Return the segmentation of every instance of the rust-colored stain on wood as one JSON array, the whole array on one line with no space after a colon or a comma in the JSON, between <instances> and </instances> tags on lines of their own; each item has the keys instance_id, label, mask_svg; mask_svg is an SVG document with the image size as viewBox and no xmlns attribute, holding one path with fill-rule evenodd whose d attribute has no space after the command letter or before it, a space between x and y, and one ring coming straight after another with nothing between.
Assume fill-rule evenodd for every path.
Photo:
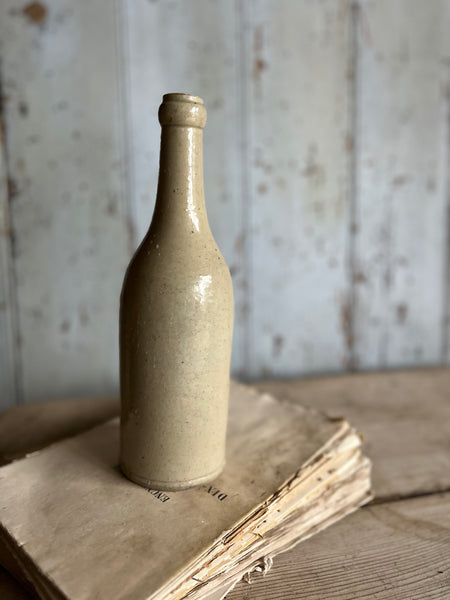
<instances>
[{"instance_id":1,"label":"rust-colored stain on wood","mask_svg":"<svg viewBox=\"0 0 450 600\"><path fill-rule=\"evenodd\" d=\"M407 305L403 303L404 304L399 304L396 308L397 322L402 325L405 321L407 317L408 313L408 307Z\"/></svg>"},{"instance_id":2,"label":"rust-colored stain on wood","mask_svg":"<svg viewBox=\"0 0 450 600\"><path fill-rule=\"evenodd\" d=\"M354 273L353 280L354 283L362 284L367 282L367 278L365 273L361 270L359 270Z\"/></svg>"},{"instance_id":3,"label":"rust-colored stain on wood","mask_svg":"<svg viewBox=\"0 0 450 600\"><path fill-rule=\"evenodd\" d=\"M111 198L108 202L106 209L107 214L111 216L113 216L117 214L117 202L112 199Z\"/></svg>"},{"instance_id":4,"label":"rust-colored stain on wood","mask_svg":"<svg viewBox=\"0 0 450 600\"><path fill-rule=\"evenodd\" d=\"M344 143L344 147L346 152L349 153L353 152L354 148L354 138L352 134L348 132L345 136Z\"/></svg>"},{"instance_id":5,"label":"rust-colored stain on wood","mask_svg":"<svg viewBox=\"0 0 450 600\"><path fill-rule=\"evenodd\" d=\"M35 24L42 24L45 20L47 16L47 10L46 6L39 2L31 2L25 6L23 10L23 14L27 17L29 21Z\"/></svg>"},{"instance_id":6,"label":"rust-colored stain on wood","mask_svg":"<svg viewBox=\"0 0 450 600\"><path fill-rule=\"evenodd\" d=\"M258 185L257 190L259 194L263 195L267 193L267 185L266 185L262 183Z\"/></svg>"},{"instance_id":7,"label":"rust-colored stain on wood","mask_svg":"<svg viewBox=\"0 0 450 600\"><path fill-rule=\"evenodd\" d=\"M409 181L409 177L407 175L401 174L396 176L392 179L392 185L395 187L400 187L404 185Z\"/></svg>"},{"instance_id":8,"label":"rust-colored stain on wood","mask_svg":"<svg viewBox=\"0 0 450 600\"><path fill-rule=\"evenodd\" d=\"M234 244L234 249L236 253L240 254L244 251L245 245L245 237L243 234L239 234L236 238Z\"/></svg>"},{"instance_id":9,"label":"rust-colored stain on wood","mask_svg":"<svg viewBox=\"0 0 450 600\"><path fill-rule=\"evenodd\" d=\"M66 333L70 330L70 326L71 326L70 322L66 319L60 325L60 330L62 333Z\"/></svg>"},{"instance_id":10,"label":"rust-colored stain on wood","mask_svg":"<svg viewBox=\"0 0 450 600\"><path fill-rule=\"evenodd\" d=\"M8 177L7 181L7 185L8 197L11 199L15 197L18 193L18 187L15 180L11 177Z\"/></svg>"},{"instance_id":11,"label":"rust-colored stain on wood","mask_svg":"<svg viewBox=\"0 0 450 600\"><path fill-rule=\"evenodd\" d=\"M318 162L316 158L317 154L317 149L314 143L308 148L308 152L305 167L301 171L301 175L308 179L316 186L321 185L325 183L326 176L324 167Z\"/></svg>"},{"instance_id":12,"label":"rust-colored stain on wood","mask_svg":"<svg viewBox=\"0 0 450 600\"><path fill-rule=\"evenodd\" d=\"M262 71L267 68L267 64L265 60L261 56L263 48L263 34L262 27L260 26L255 28L254 35L254 39L253 48L254 54L253 75L255 79L259 79Z\"/></svg>"}]
</instances>

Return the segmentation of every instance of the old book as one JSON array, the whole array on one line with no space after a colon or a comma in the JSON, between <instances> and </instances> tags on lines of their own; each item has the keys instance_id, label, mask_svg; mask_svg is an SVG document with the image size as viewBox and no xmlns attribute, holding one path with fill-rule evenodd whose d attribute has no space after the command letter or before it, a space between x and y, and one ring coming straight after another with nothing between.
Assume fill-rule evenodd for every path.
<instances>
[{"instance_id":1,"label":"old book","mask_svg":"<svg viewBox=\"0 0 450 600\"><path fill-rule=\"evenodd\" d=\"M331 419L321 413L279 400L234 382L231 387L226 468L214 484L179 492L147 491L124 478L118 468L119 420L115 419L76 436L54 444L0 469L0 561L42 598L130 600L178 600L182 598L218 600L246 573L271 567L273 557L335 522L370 499L370 462L361 454L361 438L344 419Z\"/></svg>"}]
</instances>

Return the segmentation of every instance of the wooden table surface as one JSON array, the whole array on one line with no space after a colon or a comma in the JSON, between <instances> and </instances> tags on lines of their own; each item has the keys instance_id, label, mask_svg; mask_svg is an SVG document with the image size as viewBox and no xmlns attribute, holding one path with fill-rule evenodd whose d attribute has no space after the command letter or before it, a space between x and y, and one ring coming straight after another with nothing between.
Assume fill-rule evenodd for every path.
<instances>
[{"instance_id":1,"label":"wooden table surface","mask_svg":"<svg viewBox=\"0 0 450 600\"><path fill-rule=\"evenodd\" d=\"M396 600L431 599L450 600L450 369L426 369L412 371L363 374L291 381L258 382L257 387L283 398L322 410L333 416L345 416L364 436L366 454L373 460L373 484L375 499L371 504L311 539L275 559L273 568L265 575L254 575L251 584L242 582L227 596L227 600L303 600L385 599ZM118 413L118 401L114 397L95 400L75 400L16 408L0 416L0 459L5 461L87 428ZM3 572L0 576L0 599L16 600L30 597Z\"/></svg>"}]
</instances>

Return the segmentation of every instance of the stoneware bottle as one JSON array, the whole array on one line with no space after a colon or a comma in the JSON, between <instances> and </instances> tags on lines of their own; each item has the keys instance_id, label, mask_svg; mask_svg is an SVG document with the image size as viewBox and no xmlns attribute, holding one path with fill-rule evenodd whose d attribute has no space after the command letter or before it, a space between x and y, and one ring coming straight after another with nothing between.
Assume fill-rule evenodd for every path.
<instances>
[{"instance_id":1,"label":"stoneware bottle","mask_svg":"<svg viewBox=\"0 0 450 600\"><path fill-rule=\"evenodd\" d=\"M233 294L230 273L213 237L208 223L204 200L202 152L202 131L206 122L206 110L200 97L177 93L164 95L159 111L159 120L162 127L159 178L155 209L149 230L132 259L125 276L121 297L120 330L121 426L121 468L127 478L147 488L162 490L178 490L208 482L217 476L224 467L233 317Z\"/></svg>"}]
</instances>

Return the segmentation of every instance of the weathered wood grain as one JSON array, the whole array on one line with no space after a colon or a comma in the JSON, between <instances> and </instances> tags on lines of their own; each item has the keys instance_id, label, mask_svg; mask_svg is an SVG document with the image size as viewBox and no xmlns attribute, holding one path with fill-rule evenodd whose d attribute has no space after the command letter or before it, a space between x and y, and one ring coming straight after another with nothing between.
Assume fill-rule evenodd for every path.
<instances>
[{"instance_id":1,"label":"weathered wood grain","mask_svg":"<svg viewBox=\"0 0 450 600\"><path fill-rule=\"evenodd\" d=\"M10 202L14 191L8 183L6 159L5 134L3 119L3 111L0 110L0 391L0 411L3 410L21 400L20 377L20 361L17 334L17 321L15 287L13 264L13 233L10 210ZM0 96L2 93L1 74L0 70ZM0 97L0 108L3 101Z\"/></svg>"},{"instance_id":2,"label":"weathered wood grain","mask_svg":"<svg viewBox=\"0 0 450 600\"><path fill-rule=\"evenodd\" d=\"M11 206L15 245L14 264L18 301L21 347L24 399L30 401L43 397L117 391L117 313L121 281L128 257L127 240L127 219L124 191L123 123L118 96L120 77L117 55L117 26L115 9L108 1L78 2L47 0L43 3L23 4L13 0L7 0L0 5L5 126L8 132L9 177L15 193Z\"/></svg>"},{"instance_id":3,"label":"weathered wood grain","mask_svg":"<svg viewBox=\"0 0 450 600\"><path fill-rule=\"evenodd\" d=\"M378 504L362 510L323 533L276 559L273 569L263 578L255 575L253 585L241 584L228 596L228 600L276 599L321 599L384 598L403 600L428 598L447 599L450 588L450 537L450 494L437 493L450 487L450 369L421 370L259 383L258 387L279 397L323 410L333 416L344 415L364 433L367 451L374 463L373 481ZM27 452L100 422L118 413L117 398L79 400L18 407L0 417L0 455L7 458ZM432 492L436 494L397 502L391 499Z\"/></svg>"},{"instance_id":4,"label":"weathered wood grain","mask_svg":"<svg viewBox=\"0 0 450 600\"><path fill-rule=\"evenodd\" d=\"M241 583L227 598L231 600L267 600L279 598L318 600L364 598L381 598L403 600L446 599L450 592L450 509L450 494L437 492L450 487L449 468L450 446L450 369L428 369L423 370L259 383L259 388L276 394L281 398L312 406L335 416L344 415L363 432L366 440L366 451L374 460L374 485L378 503L384 499L384 503L365 508L331 528L276 559L272 570L264 577L254 575L252 585ZM0 417L0 454L11 455L11 447L16 455L57 439L62 430L66 435L80 431L87 424L92 425L117 413L117 400L111 399L46 403L39 412L39 405L16 408ZM435 495L399 501L391 498L431 492ZM13 430L19 433L19 440L4 434ZM33 442L32 447L26 447L26 440ZM50 438L45 442L42 432Z\"/></svg>"},{"instance_id":5,"label":"weathered wood grain","mask_svg":"<svg viewBox=\"0 0 450 600\"><path fill-rule=\"evenodd\" d=\"M160 128L157 115L163 94L169 92L185 92L202 96L209 114L204 134L204 179L206 206L212 231L232 273L235 299L235 329L232 364L234 373L245 372L245 284L247 276L244 249L244 240L246 229L242 188L242 155L243 149L241 87L244 83L240 79L240 29L238 5L234 2L206 2L202 0L165 2L140 1L123 3L124 52L127 92L128 153L130 158L130 179L133 222L136 230L135 243L141 240L150 223L156 194L159 158Z\"/></svg>"},{"instance_id":6,"label":"weathered wood grain","mask_svg":"<svg viewBox=\"0 0 450 600\"><path fill-rule=\"evenodd\" d=\"M400 600L446 599L450 597L450 494L440 494L434 496L389 503L380 506L366 507L288 552L275 558L273 568L264 576L257 574L253 576L251 586L243 581L227 596L227 600L273 600L278 599L301 600L351 600L355 599Z\"/></svg>"},{"instance_id":7,"label":"weathered wood grain","mask_svg":"<svg viewBox=\"0 0 450 600\"><path fill-rule=\"evenodd\" d=\"M437 364L444 360L442 354L446 292L448 173L448 124L450 39L448 35L450 4L447 0L424 3L419 0L370 0L360 3L358 23L357 124L356 211L354 253L355 304L353 308L356 360L359 368L379 368L418 364Z\"/></svg>"},{"instance_id":8,"label":"weathered wood grain","mask_svg":"<svg viewBox=\"0 0 450 600\"><path fill-rule=\"evenodd\" d=\"M450 555L448 551L450 543L450 493L365 508L361 510L288 552L277 557L271 570L264 576L257 573L252 575L250 584L242 582L227 596L227 600L352 600L358 598L396 600L446 600L450 594ZM24 600L30 596L4 572L0 573L0 590L8 600Z\"/></svg>"},{"instance_id":9,"label":"weathered wood grain","mask_svg":"<svg viewBox=\"0 0 450 600\"><path fill-rule=\"evenodd\" d=\"M352 59L351 26L351 3L345 0L321 2L254 0L245 4L248 24L247 78L250 82L246 110L248 117L248 147L246 159L248 179L250 269L249 286L250 377L254 378L341 370L348 366L350 349L348 323L350 280L347 260L348 256L350 224L350 154L352 149L350 68Z\"/></svg>"},{"instance_id":10,"label":"weathered wood grain","mask_svg":"<svg viewBox=\"0 0 450 600\"><path fill-rule=\"evenodd\" d=\"M66 399L59 401L40 402L12 408L0 415L0 465L6 463L42 448L59 440L75 435L93 427L119 414L119 399L112 397L92 398Z\"/></svg>"},{"instance_id":11,"label":"weathered wood grain","mask_svg":"<svg viewBox=\"0 0 450 600\"><path fill-rule=\"evenodd\" d=\"M362 374L291 381L257 383L258 388L283 398L324 411L331 416L344 416L362 433L365 443L365 452L373 462L373 489L377 499L387 499L441 491L450 489L450 369L425 369L411 371Z\"/></svg>"}]
</instances>

